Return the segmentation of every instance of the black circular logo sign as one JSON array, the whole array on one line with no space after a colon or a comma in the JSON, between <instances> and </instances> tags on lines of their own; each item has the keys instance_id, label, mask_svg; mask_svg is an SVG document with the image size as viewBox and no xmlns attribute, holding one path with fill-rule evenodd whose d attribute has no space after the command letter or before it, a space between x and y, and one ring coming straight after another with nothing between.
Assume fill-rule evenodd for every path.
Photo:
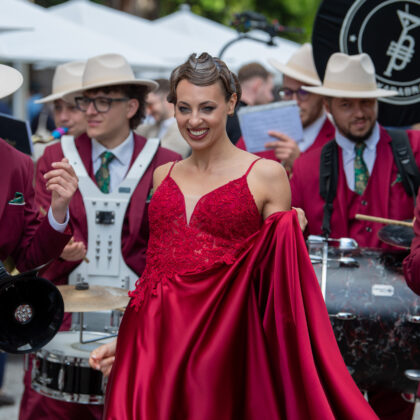
<instances>
[{"instance_id":1,"label":"black circular logo sign","mask_svg":"<svg viewBox=\"0 0 420 420\"><path fill-rule=\"evenodd\" d=\"M398 91L398 96L387 98L380 98L379 120L385 125L402 126L420 122L420 0L388 0L384 1L372 0L326 0L321 5L314 25L313 40L314 55L318 72L323 76L329 56L333 53L339 51L352 55L363 53L369 54L375 65L378 87Z\"/></svg>"}]
</instances>

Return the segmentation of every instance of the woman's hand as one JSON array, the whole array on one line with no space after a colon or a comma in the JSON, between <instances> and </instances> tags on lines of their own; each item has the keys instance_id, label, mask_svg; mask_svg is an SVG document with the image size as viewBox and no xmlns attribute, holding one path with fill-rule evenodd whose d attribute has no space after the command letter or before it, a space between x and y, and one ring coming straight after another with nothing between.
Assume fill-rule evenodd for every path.
<instances>
[{"instance_id":1,"label":"woman's hand","mask_svg":"<svg viewBox=\"0 0 420 420\"><path fill-rule=\"evenodd\" d=\"M117 340L116 339L111 342L103 345L92 351L90 355L89 362L90 366L94 369L101 371L105 377L109 376L113 363L115 359L116 345Z\"/></svg>"},{"instance_id":2,"label":"woman's hand","mask_svg":"<svg viewBox=\"0 0 420 420\"><path fill-rule=\"evenodd\" d=\"M292 207L296 212L298 217L299 224L302 231L302 232L305 230L308 223L304 210L300 208Z\"/></svg>"}]
</instances>

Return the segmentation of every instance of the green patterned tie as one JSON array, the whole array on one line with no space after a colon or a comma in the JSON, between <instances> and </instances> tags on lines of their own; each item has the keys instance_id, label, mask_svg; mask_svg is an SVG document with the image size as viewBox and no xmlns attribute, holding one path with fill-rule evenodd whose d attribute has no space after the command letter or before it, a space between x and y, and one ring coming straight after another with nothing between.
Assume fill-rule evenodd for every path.
<instances>
[{"instance_id":1,"label":"green patterned tie","mask_svg":"<svg viewBox=\"0 0 420 420\"><path fill-rule=\"evenodd\" d=\"M101 160L101 164L99 168L95 174L96 181L99 188L103 193L109 193L110 184L110 180L109 165L110 163L115 157L112 152L106 151L100 155Z\"/></svg>"},{"instance_id":2,"label":"green patterned tie","mask_svg":"<svg viewBox=\"0 0 420 420\"><path fill-rule=\"evenodd\" d=\"M355 150L356 156L354 161L355 179L355 192L360 195L362 195L366 188L368 182L369 176L369 172L366 165L365 161L363 159L363 152L366 146L365 142L355 143Z\"/></svg>"}]
</instances>

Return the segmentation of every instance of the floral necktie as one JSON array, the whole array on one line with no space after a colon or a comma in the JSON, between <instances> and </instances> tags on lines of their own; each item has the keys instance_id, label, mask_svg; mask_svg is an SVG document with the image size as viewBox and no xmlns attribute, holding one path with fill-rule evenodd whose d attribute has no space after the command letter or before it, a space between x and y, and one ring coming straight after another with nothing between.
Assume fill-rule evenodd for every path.
<instances>
[{"instance_id":1,"label":"floral necktie","mask_svg":"<svg viewBox=\"0 0 420 420\"><path fill-rule=\"evenodd\" d=\"M110 163L115 157L112 152L106 151L100 155L101 160L101 164L99 168L95 174L95 178L98 186L100 190L104 193L109 193L110 184L110 180L109 165Z\"/></svg>"},{"instance_id":2,"label":"floral necktie","mask_svg":"<svg viewBox=\"0 0 420 420\"><path fill-rule=\"evenodd\" d=\"M355 150L356 156L354 161L355 179L355 192L360 195L362 195L366 188L368 182L369 176L369 172L366 165L365 161L363 159L363 152L366 146L365 142L360 142L355 144Z\"/></svg>"}]
</instances>

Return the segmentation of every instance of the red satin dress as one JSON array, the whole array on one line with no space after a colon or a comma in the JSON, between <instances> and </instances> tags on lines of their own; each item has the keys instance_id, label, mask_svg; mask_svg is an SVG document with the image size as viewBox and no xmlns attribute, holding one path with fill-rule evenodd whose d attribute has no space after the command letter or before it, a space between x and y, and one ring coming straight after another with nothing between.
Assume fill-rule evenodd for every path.
<instances>
[{"instance_id":1,"label":"red satin dress","mask_svg":"<svg viewBox=\"0 0 420 420\"><path fill-rule=\"evenodd\" d=\"M319 287L307 254L302 234L294 211L275 213L263 223L247 183L247 177L252 164L247 173L201 197L197 202L188 221L184 196L169 172L154 194L149 208L150 236L146 267L123 318L118 337L116 356L107 389L104 418L110 420L243 420L372 419L376 418L348 373L337 347Z\"/></svg>"}]
</instances>

